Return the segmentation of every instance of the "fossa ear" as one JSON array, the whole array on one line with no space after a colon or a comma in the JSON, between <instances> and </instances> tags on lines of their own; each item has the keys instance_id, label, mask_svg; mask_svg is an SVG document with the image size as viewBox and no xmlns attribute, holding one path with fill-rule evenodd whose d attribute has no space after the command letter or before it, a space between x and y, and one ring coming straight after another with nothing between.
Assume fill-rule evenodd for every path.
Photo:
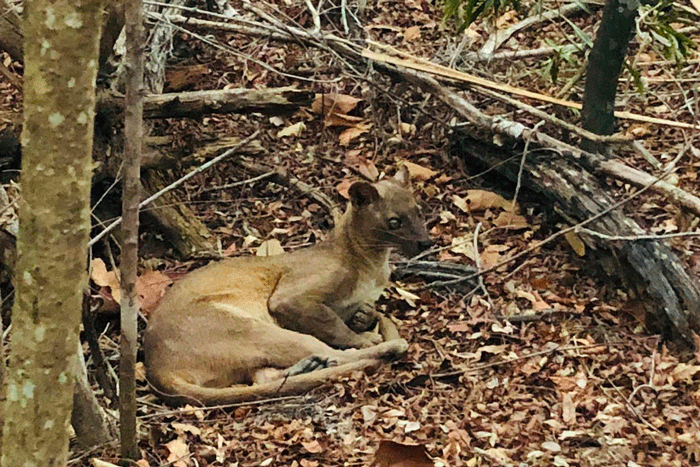
<instances>
[{"instance_id":1,"label":"fossa ear","mask_svg":"<svg viewBox=\"0 0 700 467\"><path fill-rule=\"evenodd\" d=\"M400 185L406 188L409 188L411 184L410 179L410 174L406 165L401 165L399 169L395 175L394 174L393 180Z\"/></svg>"},{"instance_id":2,"label":"fossa ear","mask_svg":"<svg viewBox=\"0 0 700 467\"><path fill-rule=\"evenodd\" d=\"M376 188L369 182L360 181L352 184L349 189L348 193L353 206L359 208L376 202L379 198L379 194Z\"/></svg>"}]
</instances>

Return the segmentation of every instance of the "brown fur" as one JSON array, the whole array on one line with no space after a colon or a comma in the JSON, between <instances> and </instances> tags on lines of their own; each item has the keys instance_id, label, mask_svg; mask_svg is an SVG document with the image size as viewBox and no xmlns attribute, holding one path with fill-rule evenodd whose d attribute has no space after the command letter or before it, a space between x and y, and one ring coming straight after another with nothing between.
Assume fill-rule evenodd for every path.
<instances>
[{"instance_id":1,"label":"brown fur","mask_svg":"<svg viewBox=\"0 0 700 467\"><path fill-rule=\"evenodd\" d=\"M370 332L356 333L346 324L359 309L366 310L379 296L387 284L389 275L388 256L390 248L396 248L407 255L413 255L430 244L404 168L394 178L375 183L357 182L350 189L351 203L328 240L308 248L280 256L234 258L211 264L191 273L173 287L151 315L144 339L147 375L150 382L164 398L179 402L230 403L254 398L302 392L338 374L378 364L380 358L401 355L408 346L388 319L379 316L380 329L390 341L382 343L382 336ZM306 373L330 365L338 366Z\"/></svg>"}]
</instances>

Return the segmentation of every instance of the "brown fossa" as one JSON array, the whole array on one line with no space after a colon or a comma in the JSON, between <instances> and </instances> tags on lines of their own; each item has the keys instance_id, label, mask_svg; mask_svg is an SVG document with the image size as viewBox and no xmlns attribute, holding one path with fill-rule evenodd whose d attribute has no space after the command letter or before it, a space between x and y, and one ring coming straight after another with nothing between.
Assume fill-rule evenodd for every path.
<instances>
[{"instance_id":1,"label":"brown fossa","mask_svg":"<svg viewBox=\"0 0 700 467\"><path fill-rule=\"evenodd\" d=\"M380 359L402 355L408 348L391 321L370 309L388 283L389 273L388 256L392 248L407 256L413 256L431 244L410 187L408 171L403 166L394 177L374 183L356 182L349 189L351 202L328 239L314 246L278 256L233 258L210 264L189 274L170 289L151 316L144 336L145 364L149 382L166 401L178 403L223 404L303 392L335 376L379 364ZM361 322L378 321L381 334L355 331L348 326L356 315L365 315Z\"/></svg>"}]
</instances>

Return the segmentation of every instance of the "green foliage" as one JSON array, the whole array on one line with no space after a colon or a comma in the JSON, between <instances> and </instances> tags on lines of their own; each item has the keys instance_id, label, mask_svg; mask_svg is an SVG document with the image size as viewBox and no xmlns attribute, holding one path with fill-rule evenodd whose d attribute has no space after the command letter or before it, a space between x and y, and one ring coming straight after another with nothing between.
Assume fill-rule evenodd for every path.
<instances>
[{"instance_id":1,"label":"green foliage","mask_svg":"<svg viewBox=\"0 0 700 467\"><path fill-rule=\"evenodd\" d=\"M674 0L662 0L654 5L642 5L639 23L646 31L639 31L640 41L646 41L655 50L667 59L680 63L687 57L691 49L696 47L691 39L679 30L683 25L692 26L697 26L696 18L692 17L695 13L674 6Z\"/></svg>"},{"instance_id":2,"label":"green foliage","mask_svg":"<svg viewBox=\"0 0 700 467\"><path fill-rule=\"evenodd\" d=\"M564 61L565 63L576 66L579 60L575 55L576 51L570 48L555 44L550 40L546 38L545 42L548 46L552 47L555 52L553 56L545 60L542 70L543 75L548 77L552 83L556 83L558 79L561 66Z\"/></svg>"},{"instance_id":3,"label":"green foliage","mask_svg":"<svg viewBox=\"0 0 700 467\"><path fill-rule=\"evenodd\" d=\"M507 9L512 8L516 10L520 10L520 0L445 0L445 20L455 20L458 25L458 32L462 32L468 26L482 15L491 15L496 16Z\"/></svg>"},{"instance_id":4,"label":"green foliage","mask_svg":"<svg viewBox=\"0 0 700 467\"><path fill-rule=\"evenodd\" d=\"M629 60L625 60L624 65L625 70L629 72L632 77L634 83L637 91L639 94L643 94L645 89L644 84L641 78L641 74L638 69L632 66Z\"/></svg>"}]
</instances>

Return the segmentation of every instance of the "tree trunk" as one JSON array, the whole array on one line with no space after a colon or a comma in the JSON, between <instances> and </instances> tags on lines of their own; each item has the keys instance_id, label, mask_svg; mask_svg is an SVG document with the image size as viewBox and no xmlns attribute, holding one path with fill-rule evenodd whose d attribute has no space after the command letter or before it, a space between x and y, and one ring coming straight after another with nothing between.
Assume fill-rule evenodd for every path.
<instances>
[{"instance_id":1,"label":"tree trunk","mask_svg":"<svg viewBox=\"0 0 700 467\"><path fill-rule=\"evenodd\" d=\"M626 54L629 42L634 32L635 20L639 4L638 0L623 1L619 0L606 0L601 21L591 53L590 51L583 98L582 121L582 127L590 132L601 135L611 135L614 131L614 109L616 92L618 80ZM596 143L586 140L582 145L585 150L592 152L599 152L603 147L600 143Z\"/></svg>"},{"instance_id":2,"label":"tree trunk","mask_svg":"<svg viewBox=\"0 0 700 467\"><path fill-rule=\"evenodd\" d=\"M124 175L122 201L122 217L121 286L123 290L121 309L120 365L119 369L121 454L123 458L136 461L139 457L136 428L135 367L138 343L137 330L138 299L135 286L137 277L140 186L139 180L143 133L143 16L141 0L130 0L125 3L126 46L125 64L126 76Z\"/></svg>"},{"instance_id":3,"label":"tree trunk","mask_svg":"<svg viewBox=\"0 0 700 467\"><path fill-rule=\"evenodd\" d=\"M19 254L15 276L16 299L13 311L13 332L10 349L1 464L5 467L30 466L62 466L67 462L70 415L72 406L82 293L86 280L86 247L89 236L89 196L92 163L91 155L99 38L102 10L101 1L78 0L68 1L35 0L26 4L24 31L27 40L24 45L25 61L22 194L20 202L20 227L17 245Z\"/></svg>"}]
</instances>

